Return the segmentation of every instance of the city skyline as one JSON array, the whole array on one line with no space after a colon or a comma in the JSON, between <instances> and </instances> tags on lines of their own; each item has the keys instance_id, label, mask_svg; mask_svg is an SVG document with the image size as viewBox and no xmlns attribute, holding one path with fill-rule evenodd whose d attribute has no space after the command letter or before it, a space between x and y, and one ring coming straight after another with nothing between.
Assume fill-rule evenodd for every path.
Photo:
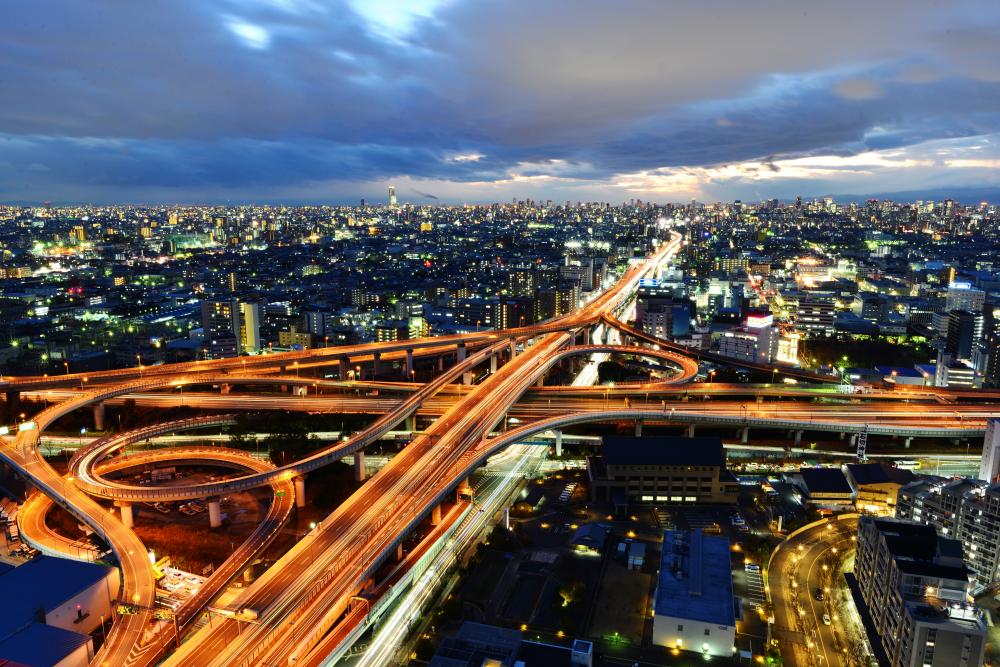
<instances>
[{"instance_id":1,"label":"city skyline","mask_svg":"<svg viewBox=\"0 0 1000 667\"><path fill-rule=\"evenodd\" d=\"M1000 198L1000 86L996 78L998 10L983 2L815 6L785 3L749 8L731 2L691 8L639 2L623 7L550 1L526 7L438 0L378 3L263 0L256 2L90 10L59 1L10 10L0 49L0 202L262 203L383 202L392 183L401 203L481 203L523 198L560 201L718 201L827 196L843 200L885 195L905 199L954 197L967 203Z\"/></svg>"}]
</instances>

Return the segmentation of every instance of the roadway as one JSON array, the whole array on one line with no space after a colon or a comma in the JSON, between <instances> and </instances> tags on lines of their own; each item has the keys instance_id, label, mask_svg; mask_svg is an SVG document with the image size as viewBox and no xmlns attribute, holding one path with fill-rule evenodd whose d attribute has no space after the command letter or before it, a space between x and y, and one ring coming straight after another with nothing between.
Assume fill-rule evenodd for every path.
<instances>
[{"instance_id":1,"label":"roadway","mask_svg":"<svg viewBox=\"0 0 1000 667\"><path fill-rule=\"evenodd\" d=\"M853 603L842 576L842 564L853 554L857 530L857 515L843 515L835 520L823 520L789 536L772 554L767 571L767 587L774 614L772 638L777 640L784 662L789 665L835 667L866 664L857 660L864 642L862 629L854 621L856 614L844 613ZM823 591L823 600L817 600L816 590ZM830 626L824 622L824 614L830 619Z\"/></svg>"}]
</instances>

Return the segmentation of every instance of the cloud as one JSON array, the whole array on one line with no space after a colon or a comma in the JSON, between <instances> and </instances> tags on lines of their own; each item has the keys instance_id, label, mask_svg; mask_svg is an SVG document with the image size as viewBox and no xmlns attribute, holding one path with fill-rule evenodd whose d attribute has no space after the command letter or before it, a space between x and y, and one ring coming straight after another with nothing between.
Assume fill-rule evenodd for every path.
<instances>
[{"instance_id":1,"label":"cloud","mask_svg":"<svg viewBox=\"0 0 1000 667\"><path fill-rule=\"evenodd\" d=\"M443 197L484 196L512 187L609 196L631 192L721 192L722 185L766 181L767 187L854 188L853 174L888 182L898 173L950 169L944 159L919 152L940 149L936 142L994 137L1000 131L999 10L993 3L896 0L809 5L783 0L752 6L733 0L689 4L639 0L616 4L590 0L541 0L529 4L473 0L221 0L215 3L115 3L115 12L102 13L66 0L13 4L0 25L0 153L20 174L0 195L61 200L65 191L97 197L251 195L300 196L323 191L348 198L380 181L407 179ZM905 160L934 162L905 167L890 155L904 149ZM997 156L991 140L981 157L988 162ZM49 172L28 171L31 164L48 165ZM978 166L959 169L969 179Z\"/></svg>"}]
</instances>

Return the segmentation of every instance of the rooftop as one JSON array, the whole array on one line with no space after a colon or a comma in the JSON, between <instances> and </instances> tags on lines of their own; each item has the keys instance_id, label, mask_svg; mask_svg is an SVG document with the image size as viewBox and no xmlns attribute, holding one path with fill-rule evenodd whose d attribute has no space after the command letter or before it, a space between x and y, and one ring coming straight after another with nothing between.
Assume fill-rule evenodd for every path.
<instances>
[{"instance_id":1,"label":"rooftop","mask_svg":"<svg viewBox=\"0 0 1000 667\"><path fill-rule=\"evenodd\" d=\"M669 531L664 532L659 578L654 604L656 615L696 620L718 625L735 626L734 603L729 541L726 537L704 535L700 530L690 531Z\"/></svg>"},{"instance_id":2,"label":"rooftop","mask_svg":"<svg viewBox=\"0 0 1000 667\"><path fill-rule=\"evenodd\" d=\"M838 468L801 468L799 473L810 494L823 493L828 494L839 493L851 495L852 490L843 472Z\"/></svg>"},{"instance_id":3,"label":"rooftop","mask_svg":"<svg viewBox=\"0 0 1000 667\"><path fill-rule=\"evenodd\" d=\"M725 455L721 439L714 437L697 437L691 438L666 436L644 437L614 436L604 436L603 441L603 455L606 465L660 465L725 466Z\"/></svg>"},{"instance_id":4,"label":"rooftop","mask_svg":"<svg viewBox=\"0 0 1000 667\"><path fill-rule=\"evenodd\" d=\"M847 464L847 471L858 485L893 483L904 485L910 483L915 477L911 471L897 468L884 463L866 463L862 464Z\"/></svg>"}]
</instances>

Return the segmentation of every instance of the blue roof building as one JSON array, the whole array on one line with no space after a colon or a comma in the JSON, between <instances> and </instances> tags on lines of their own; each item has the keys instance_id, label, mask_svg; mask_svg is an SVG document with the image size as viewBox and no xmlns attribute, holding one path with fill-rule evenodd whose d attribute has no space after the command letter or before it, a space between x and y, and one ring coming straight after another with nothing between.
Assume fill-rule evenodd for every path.
<instances>
[{"instance_id":1,"label":"blue roof building","mask_svg":"<svg viewBox=\"0 0 1000 667\"><path fill-rule=\"evenodd\" d=\"M700 531L668 531L664 535L657 589L654 601L653 643L663 646L697 652L707 656L731 657L735 642L735 611L729 541L726 537L705 535Z\"/></svg>"}]
</instances>

